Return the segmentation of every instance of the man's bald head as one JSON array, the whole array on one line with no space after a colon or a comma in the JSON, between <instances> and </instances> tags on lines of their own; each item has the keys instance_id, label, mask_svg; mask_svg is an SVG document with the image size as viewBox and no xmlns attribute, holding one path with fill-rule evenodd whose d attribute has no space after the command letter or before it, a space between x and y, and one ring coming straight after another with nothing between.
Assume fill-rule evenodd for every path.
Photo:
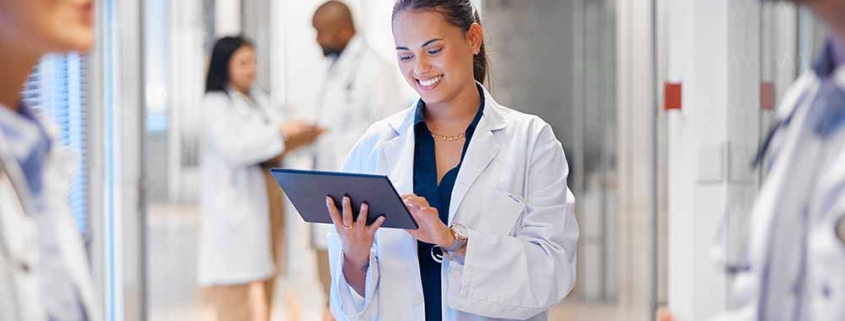
<instances>
[{"instance_id":1,"label":"man's bald head","mask_svg":"<svg viewBox=\"0 0 845 321\"><path fill-rule=\"evenodd\" d=\"M355 34L355 28L351 11L347 5L340 1L333 0L322 4L315 12L312 23L317 33L317 41L322 48L325 56L338 55L344 50L348 43Z\"/></svg>"}]
</instances>

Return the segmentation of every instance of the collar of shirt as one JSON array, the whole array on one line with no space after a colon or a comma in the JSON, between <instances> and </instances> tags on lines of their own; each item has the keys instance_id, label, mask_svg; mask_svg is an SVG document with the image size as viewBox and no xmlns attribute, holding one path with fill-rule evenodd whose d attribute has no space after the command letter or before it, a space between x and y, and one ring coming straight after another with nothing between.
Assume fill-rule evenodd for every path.
<instances>
[{"instance_id":1,"label":"collar of shirt","mask_svg":"<svg viewBox=\"0 0 845 321\"><path fill-rule=\"evenodd\" d=\"M24 104L20 104L17 112L0 105L0 130L9 144L8 148L12 155L17 161L27 181L28 186L33 196L38 200L42 189L42 177L44 164L52 143L44 128L31 109Z\"/></svg>"},{"instance_id":2,"label":"collar of shirt","mask_svg":"<svg viewBox=\"0 0 845 321\"><path fill-rule=\"evenodd\" d=\"M835 39L830 38L826 43L824 48L816 59L812 67L815 74L821 79L826 80L834 76L837 69L845 64L845 52L842 52L843 48L842 44L837 44Z\"/></svg>"},{"instance_id":3,"label":"collar of shirt","mask_svg":"<svg viewBox=\"0 0 845 321\"><path fill-rule=\"evenodd\" d=\"M334 75L338 72L337 70L346 68L346 66L354 63L356 65L360 64L360 59L363 51L367 46L363 39L359 36L355 34L350 40L345 48L341 51L340 55L334 58L330 58L329 67L329 76Z\"/></svg>"},{"instance_id":4,"label":"collar of shirt","mask_svg":"<svg viewBox=\"0 0 845 321\"><path fill-rule=\"evenodd\" d=\"M836 63L839 67L845 66L845 41L841 41L836 38L831 37L832 48L834 55Z\"/></svg>"},{"instance_id":5,"label":"collar of shirt","mask_svg":"<svg viewBox=\"0 0 845 321\"><path fill-rule=\"evenodd\" d=\"M469 125L468 130L474 131L478 124L483 114L484 107L486 103L486 101L483 89L480 85L476 85L480 95L480 105L476 114L471 124ZM414 120L414 126L418 126L422 123L425 123L424 111L425 109L425 102L421 99L419 99L415 109Z\"/></svg>"},{"instance_id":6,"label":"collar of shirt","mask_svg":"<svg viewBox=\"0 0 845 321\"><path fill-rule=\"evenodd\" d=\"M840 129L845 126L845 89L842 88L842 74L845 70L841 70L844 66L838 61L836 44L834 38L829 38L824 49L815 62L813 66L813 71L819 79L821 83L819 89L813 102L810 106L812 112L823 113L823 116L818 117L818 121L814 126L814 132L822 138L827 138Z\"/></svg>"}]
</instances>

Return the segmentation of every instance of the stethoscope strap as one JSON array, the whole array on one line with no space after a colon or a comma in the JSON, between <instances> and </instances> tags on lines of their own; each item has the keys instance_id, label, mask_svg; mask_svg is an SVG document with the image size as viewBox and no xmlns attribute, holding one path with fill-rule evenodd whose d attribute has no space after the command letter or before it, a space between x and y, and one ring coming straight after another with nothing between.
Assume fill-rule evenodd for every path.
<instances>
[{"instance_id":1,"label":"stethoscope strap","mask_svg":"<svg viewBox=\"0 0 845 321\"><path fill-rule=\"evenodd\" d=\"M772 140L779 131L786 128L791 122L798 110L801 109L807 96L809 96L805 92L798 100L796 104L787 117L775 123L769 131L766 137L752 162L751 166L752 170L757 169L762 164L770 149Z\"/></svg>"},{"instance_id":2,"label":"stethoscope strap","mask_svg":"<svg viewBox=\"0 0 845 321\"><path fill-rule=\"evenodd\" d=\"M767 154L772 140L776 133L780 130L784 123L783 121L778 121L769 131L766 137L752 162L751 167L753 169L757 169L763 162Z\"/></svg>"}]
</instances>

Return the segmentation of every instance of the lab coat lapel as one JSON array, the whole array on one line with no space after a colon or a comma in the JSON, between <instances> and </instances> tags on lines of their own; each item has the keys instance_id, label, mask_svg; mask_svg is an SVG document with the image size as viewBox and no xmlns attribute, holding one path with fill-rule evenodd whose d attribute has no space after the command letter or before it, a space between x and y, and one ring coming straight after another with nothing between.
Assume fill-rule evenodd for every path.
<instances>
[{"instance_id":1,"label":"lab coat lapel","mask_svg":"<svg viewBox=\"0 0 845 321\"><path fill-rule=\"evenodd\" d=\"M390 125L394 128L398 135L384 144L382 150L388 163L388 168L391 169L388 175L400 195L413 193L413 179L415 136L412 124L413 120L413 109L411 109L404 117L400 118L391 119Z\"/></svg>"},{"instance_id":2,"label":"lab coat lapel","mask_svg":"<svg viewBox=\"0 0 845 321\"><path fill-rule=\"evenodd\" d=\"M405 115L408 117L396 117L389 120L389 124L393 127L397 134L397 136L386 142L381 149L386 160L389 170L388 177L400 195L410 194L413 193L413 172L415 140L414 130L412 125L414 110L413 108ZM391 242L385 240L392 239L404 243L408 250L416 253L417 249L416 244L416 240L410 234L400 230L391 230L387 231L381 231L376 242Z\"/></svg>"},{"instance_id":3,"label":"lab coat lapel","mask_svg":"<svg viewBox=\"0 0 845 321\"><path fill-rule=\"evenodd\" d=\"M500 129L504 128L504 122L497 103L492 98L485 90L485 99L486 103L483 115L470 142L456 180L452 193L452 200L449 212L449 225L452 224L466 194L482 173L495 158L500 150L500 146L495 136L494 132Z\"/></svg>"}]
</instances>

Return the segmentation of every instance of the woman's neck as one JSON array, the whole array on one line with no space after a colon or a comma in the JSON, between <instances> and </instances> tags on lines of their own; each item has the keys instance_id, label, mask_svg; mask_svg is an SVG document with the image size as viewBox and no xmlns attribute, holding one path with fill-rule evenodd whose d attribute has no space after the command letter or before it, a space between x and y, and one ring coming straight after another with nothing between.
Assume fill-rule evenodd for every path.
<instances>
[{"instance_id":1,"label":"woman's neck","mask_svg":"<svg viewBox=\"0 0 845 321\"><path fill-rule=\"evenodd\" d=\"M426 121L431 130L439 134L450 135L458 133L464 129L471 123L477 112L481 102L480 94L474 82L470 85L467 85L455 98L450 101L437 104L426 104L425 117Z\"/></svg>"},{"instance_id":2,"label":"woman's neck","mask_svg":"<svg viewBox=\"0 0 845 321\"><path fill-rule=\"evenodd\" d=\"M17 111L20 98L20 93L27 78L38 61L40 56L25 52L26 48L16 47L14 43L7 41L0 36L0 60L2 63L3 74L0 78L0 104L6 108Z\"/></svg>"},{"instance_id":3,"label":"woman's neck","mask_svg":"<svg viewBox=\"0 0 845 321\"><path fill-rule=\"evenodd\" d=\"M229 89L233 91L235 91L245 96L249 96L249 89L239 88L234 86L230 86Z\"/></svg>"}]
</instances>

